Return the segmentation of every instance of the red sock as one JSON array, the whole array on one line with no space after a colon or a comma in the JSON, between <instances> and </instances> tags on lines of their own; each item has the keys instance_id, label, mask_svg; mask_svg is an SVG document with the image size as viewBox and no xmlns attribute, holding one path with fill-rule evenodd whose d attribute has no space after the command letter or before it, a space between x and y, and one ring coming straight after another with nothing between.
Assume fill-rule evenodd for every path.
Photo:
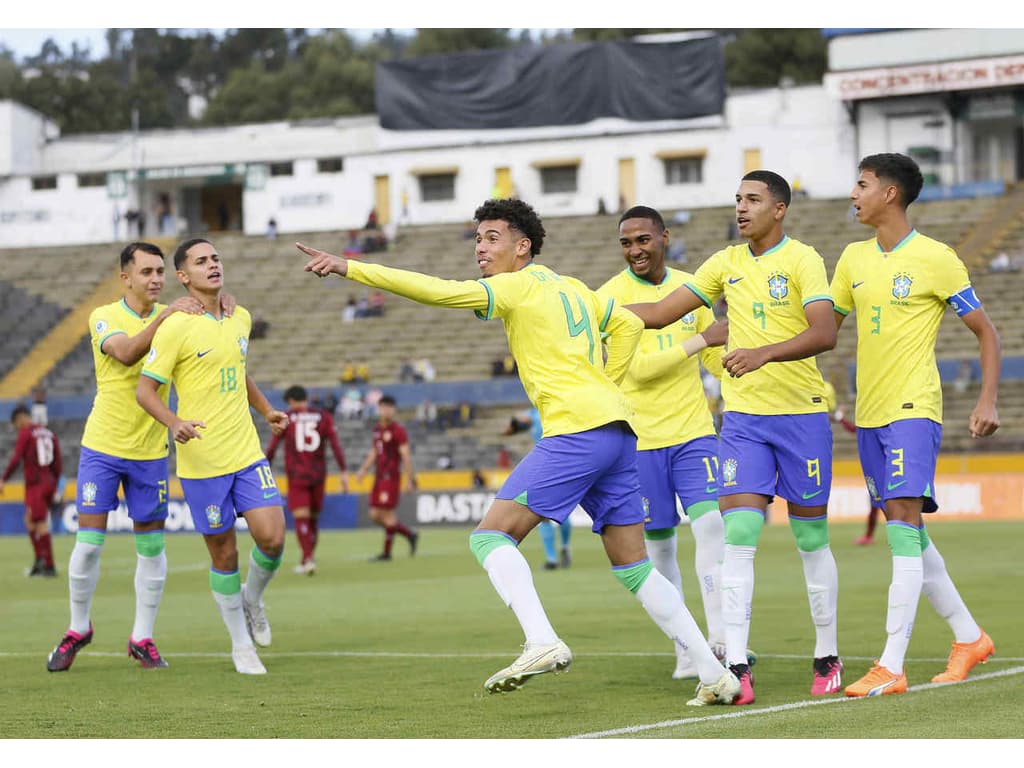
<instances>
[{"instance_id":1,"label":"red sock","mask_svg":"<svg viewBox=\"0 0 1024 768\"><path fill-rule=\"evenodd\" d=\"M34 559L39 560L43 558L43 555L40 550L40 544L39 539L34 532L29 532L28 535L30 539L34 553Z\"/></svg>"},{"instance_id":2,"label":"red sock","mask_svg":"<svg viewBox=\"0 0 1024 768\"><path fill-rule=\"evenodd\" d=\"M410 529L400 522L396 522L393 527L393 530L398 533L409 539L411 538L411 533Z\"/></svg>"},{"instance_id":3,"label":"red sock","mask_svg":"<svg viewBox=\"0 0 1024 768\"><path fill-rule=\"evenodd\" d=\"M312 545L310 527L308 518L295 518L295 528L296 534L302 553L302 563L312 559L312 553L313 549Z\"/></svg>"},{"instance_id":4,"label":"red sock","mask_svg":"<svg viewBox=\"0 0 1024 768\"><path fill-rule=\"evenodd\" d=\"M50 568L54 567L54 562L52 546L52 538L48 532L37 537L39 551L46 567Z\"/></svg>"},{"instance_id":5,"label":"red sock","mask_svg":"<svg viewBox=\"0 0 1024 768\"><path fill-rule=\"evenodd\" d=\"M318 543L319 528L318 515L314 515L309 518L310 531L311 535L311 551L315 549Z\"/></svg>"},{"instance_id":6,"label":"red sock","mask_svg":"<svg viewBox=\"0 0 1024 768\"><path fill-rule=\"evenodd\" d=\"M391 553L393 543L394 535L396 528L395 526L385 526L384 555L390 555Z\"/></svg>"}]
</instances>

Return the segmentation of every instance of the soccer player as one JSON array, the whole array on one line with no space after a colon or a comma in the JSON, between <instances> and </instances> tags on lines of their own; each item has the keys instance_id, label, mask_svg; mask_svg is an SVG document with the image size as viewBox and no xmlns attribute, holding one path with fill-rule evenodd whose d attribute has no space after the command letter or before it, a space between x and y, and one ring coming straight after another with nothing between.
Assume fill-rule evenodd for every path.
<instances>
[{"instance_id":1,"label":"soccer player","mask_svg":"<svg viewBox=\"0 0 1024 768\"><path fill-rule=\"evenodd\" d=\"M158 329L138 380L135 397L144 410L169 429L177 444L177 472L196 530L202 533L211 558L210 587L232 641L232 659L238 673L263 675L266 671L252 643L269 647L272 638L262 595L281 563L285 536L285 524L282 501L250 414L250 406L265 418L275 434L283 432L288 422L287 413L274 409L246 371L251 317L240 305L230 317L221 312L220 297L224 282L224 267L217 249L207 239L193 238L179 244L173 258L178 277L190 295L200 301L206 313L199 315L174 314ZM236 516L244 516L254 541L245 584L241 583L235 527ZM173 379L178 399L177 412L171 411L158 392Z\"/></svg>"},{"instance_id":2,"label":"soccer player","mask_svg":"<svg viewBox=\"0 0 1024 768\"><path fill-rule=\"evenodd\" d=\"M406 490L411 492L416 485L407 433L403 425L395 420L396 402L391 395L383 395L378 402L378 417L373 428L371 446L356 475L356 481L360 482L371 465L375 466L375 477L369 500L369 512L371 519L385 530L384 548L382 553L371 559L376 562L390 561L394 536L397 532L409 541L411 555L415 555L420 533L410 529L399 520L395 511L399 503L403 476Z\"/></svg>"},{"instance_id":3,"label":"soccer player","mask_svg":"<svg viewBox=\"0 0 1024 768\"><path fill-rule=\"evenodd\" d=\"M267 462L272 466L277 447L284 440L285 467L288 480L288 506L294 519L296 535L301 551L301 560L294 570L296 574L314 575L315 571L314 553L318 539L318 522L323 502L326 477L326 455L325 444L330 444L341 473L342 491L348 493L348 482L345 457L337 435L333 418L329 411L309 408L307 392L304 387L296 385L288 388L283 394L287 406L288 424L282 435L272 435L266 451Z\"/></svg>"},{"instance_id":4,"label":"soccer player","mask_svg":"<svg viewBox=\"0 0 1024 768\"><path fill-rule=\"evenodd\" d=\"M92 641L91 604L98 582L109 513L118 507L118 490L122 490L133 527L137 557L134 581L136 596L135 620L128 642L128 654L146 668L167 667L152 638L167 575L164 528L167 515L168 447L167 431L139 407L134 396L138 376L156 330L174 313L202 313L202 306L195 298L183 295L167 306L157 303L165 284L164 254L158 246L145 242L132 242L119 255L120 276L125 292L120 300L95 308L88 319L96 379L96 395L83 432L78 468L76 501L78 529L69 562L70 626L47 660L47 669L54 672L69 669L78 651ZM233 301L225 295L225 311L233 310ZM165 400L168 394L165 386L159 394Z\"/></svg>"},{"instance_id":5,"label":"soccer player","mask_svg":"<svg viewBox=\"0 0 1024 768\"><path fill-rule=\"evenodd\" d=\"M6 483L20 465L24 463L25 524L34 552L34 562L26 575L31 576L55 577L56 573L49 524L50 507L54 502L62 470L62 460L59 442L55 434L44 425L33 423L30 408L20 404L11 411L11 422L18 435L13 454L0 480L0 494Z\"/></svg>"},{"instance_id":6,"label":"soccer player","mask_svg":"<svg viewBox=\"0 0 1024 768\"><path fill-rule=\"evenodd\" d=\"M744 689L735 704L749 704L755 700L752 677L746 653L754 585L754 560L768 505L776 494L787 501L790 524L802 561L815 637L812 695L839 693L843 666L838 655L836 618L838 579L836 564L830 548L826 512L831 483L832 436L822 377L813 356L835 347L836 331L823 259L813 248L787 236L782 225L792 196L787 181L773 171L755 170L744 175L736 195L735 216L744 243L719 250L700 266L692 279L655 303L628 305L652 328L663 328L702 306L711 307L723 295L728 305L729 350L722 358L724 410L719 449L720 484L719 503L724 522L726 543L721 582L728 662Z\"/></svg>"},{"instance_id":7,"label":"soccer player","mask_svg":"<svg viewBox=\"0 0 1024 768\"><path fill-rule=\"evenodd\" d=\"M943 560L924 528L923 515L938 510L933 487L942 429L942 394L934 352L938 329L948 304L979 340L982 381L979 397L967 424L973 438L991 435L1000 427L996 404L1000 365L1000 338L973 290L966 267L951 248L918 232L908 221L907 208L917 198L924 181L915 161L899 153L867 155L859 164L859 177L851 193L856 219L875 230L875 237L848 245L839 260L832 283L837 328L851 311L856 311L858 333L856 422L859 458L870 495L883 510L893 565L885 628L888 637L882 655L867 674L844 690L848 697L902 693L908 688L904 664L921 591L953 630L954 640L946 670L932 678L933 682L962 681L976 664L984 661L995 651L992 639L976 623L949 576Z\"/></svg>"},{"instance_id":8,"label":"soccer player","mask_svg":"<svg viewBox=\"0 0 1024 768\"><path fill-rule=\"evenodd\" d=\"M708 630L708 642L720 657L725 655L725 634L721 611L720 576L725 544L724 527L718 505L718 441L701 378L698 356L706 369L718 376L722 376L721 355L728 331L727 323L715 321L713 310L703 305L663 330L646 329L621 386L635 410L640 487L646 511L645 528L646 547L655 567L683 594L682 579L678 563L676 528L681 521L677 508L677 496L682 504L695 540L695 564ZM665 259L671 236L658 210L635 205L620 216L618 233L626 268L604 283L597 291L623 305L656 301L693 278L691 274L667 267ZM678 647L674 679L694 677L697 671L684 650Z\"/></svg>"},{"instance_id":9,"label":"soccer player","mask_svg":"<svg viewBox=\"0 0 1024 768\"><path fill-rule=\"evenodd\" d=\"M573 524L569 516L560 525L548 520L541 523L538 528L545 557L544 570L554 570L559 567L568 568L571 564L571 553L570 544ZM509 435L529 429L536 444L544 434L539 411L535 406L519 416L512 418L504 434ZM561 544L560 558L556 542L556 528Z\"/></svg>"},{"instance_id":10,"label":"soccer player","mask_svg":"<svg viewBox=\"0 0 1024 768\"><path fill-rule=\"evenodd\" d=\"M592 518L594 532L600 534L615 576L634 594L657 625L677 644L687 645L701 677L692 705L730 703L739 692L739 682L715 657L677 591L652 565L644 547L643 518L636 465L636 441L630 404L616 385L627 369L642 330L636 316L600 299L582 283L534 262L546 235L540 218L529 204L519 199L491 200L475 210L477 226L474 257L483 279L455 281L345 259L299 244L299 248L311 257L304 269L322 277L332 273L427 304L474 310L479 319L501 318L528 398L540 411L543 437L509 475L469 542L502 601L512 609L525 635L525 650L512 664L491 676L483 686L491 693L515 690L535 675L568 669L573 654L551 625L534 586L529 565L519 550L520 541L545 518L561 522L580 504ZM601 334L608 332L607 363L602 360Z\"/></svg>"}]
</instances>

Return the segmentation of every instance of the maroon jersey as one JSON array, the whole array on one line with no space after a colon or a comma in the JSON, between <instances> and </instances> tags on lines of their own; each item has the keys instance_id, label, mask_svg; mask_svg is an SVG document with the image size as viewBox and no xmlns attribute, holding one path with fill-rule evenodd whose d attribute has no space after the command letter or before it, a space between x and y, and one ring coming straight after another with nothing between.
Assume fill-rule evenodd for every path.
<instances>
[{"instance_id":1,"label":"maroon jersey","mask_svg":"<svg viewBox=\"0 0 1024 768\"><path fill-rule=\"evenodd\" d=\"M62 459L58 440L54 433L45 426L33 424L21 429L18 434L14 454L1 478L5 482L10 478L20 464L24 461L24 480L26 486L45 484L55 484L62 473Z\"/></svg>"},{"instance_id":2,"label":"maroon jersey","mask_svg":"<svg viewBox=\"0 0 1024 768\"><path fill-rule=\"evenodd\" d=\"M392 422L385 426L378 422L373 429L373 443L376 455L375 462L375 476L377 481L400 479L401 475L401 460L400 447L408 443L407 433L403 426L397 422Z\"/></svg>"},{"instance_id":3,"label":"maroon jersey","mask_svg":"<svg viewBox=\"0 0 1024 768\"><path fill-rule=\"evenodd\" d=\"M289 483L312 485L323 483L326 477L326 458L325 443L329 443L341 470L346 471L345 457L338 439L333 418L327 411L302 409L288 409L288 424L283 434L273 436L268 446L266 454L268 461L272 463L279 442L284 441L285 449L285 468Z\"/></svg>"}]
</instances>

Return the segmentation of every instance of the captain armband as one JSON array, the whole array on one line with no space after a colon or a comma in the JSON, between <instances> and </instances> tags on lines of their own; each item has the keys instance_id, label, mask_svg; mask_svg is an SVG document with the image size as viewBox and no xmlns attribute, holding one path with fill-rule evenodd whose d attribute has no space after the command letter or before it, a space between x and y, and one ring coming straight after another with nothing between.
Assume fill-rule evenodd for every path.
<instances>
[{"instance_id":1,"label":"captain armband","mask_svg":"<svg viewBox=\"0 0 1024 768\"><path fill-rule=\"evenodd\" d=\"M973 286L968 286L956 294L948 298L947 302L953 309L959 318L974 310L981 307L981 302L976 295Z\"/></svg>"}]
</instances>

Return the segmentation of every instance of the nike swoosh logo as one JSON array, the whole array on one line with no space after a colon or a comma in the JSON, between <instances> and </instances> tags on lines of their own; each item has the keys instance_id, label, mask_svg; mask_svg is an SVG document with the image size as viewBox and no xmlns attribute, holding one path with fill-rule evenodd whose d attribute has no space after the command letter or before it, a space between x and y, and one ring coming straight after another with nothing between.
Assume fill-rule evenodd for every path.
<instances>
[{"instance_id":1,"label":"nike swoosh logo","mask_svg":"<svg viewBox=\"0 0 1024 768\"><path fill-rule=\"evenodd\" d=\"M212 351L212 348L202 352L197 352L197 358L201 358L207 354Z\"/></svg>"},{"instance_id":2,"label":"nike swoosh logo","mask_svg":"<svg viewBox=\"0 0 1024 768\"><path fill-rule=\"evenodd\" d=\"M264 499L268 499L273 498L277 495L273 492L264 492L263 497Z\"/></svg>"},{"instance_id":3,"label":"nike swoosh logo","mask_svg":"<svg viewBox=\"0 0 1024 768\"><path fill-rule=\"evenodd\" d=\"M904 484L905 484L906 481L901 481L895 484L891 483L887 484L887 488L888 490L892 490L899 487Z\"/></svg>"},{"instance_id":4,"label":"nike swoosh logo","mask_svg":"<svg viewBox=\"0 0 1024 768\"><path fill-rule=\"evenodd\" d=\"M822 493L822 490L819 490L812 493L802 493L802 499L806 500L814 497Z\"/></svg>"},{"instance_id":5,"label":"nike swoosh logo","mask_svg":"<svg viewBox=\"0 0 1024 768\"><path fill-rule=\"evenodd\" d=\"M729 285L734 284L739 282L745 278L743 277L740 277L736 278L729 278L728 281Z\"/></svg>"},{"instance_id":6,"label":"nike swoosh logo","mask_svg":"<svg viewBox=\"0 0 1024 768\"><path fill-rule=\"evenodd\" d=\"M852 284L852 288L855 289L861 285L862 285L864 281L859 281L861 282L856 282Z\"/></svg>"},{"instance_id":7,"label":"nike swoosh logo","mask_svg":"<svg viewBox=\"0 0 1024 768\"><path fill-rule=\"evenodd\" d=\"M707 485L705 491L709 494L715 493L717 490L717 486L713 485Z\"/></svg>"}]
</instances>

